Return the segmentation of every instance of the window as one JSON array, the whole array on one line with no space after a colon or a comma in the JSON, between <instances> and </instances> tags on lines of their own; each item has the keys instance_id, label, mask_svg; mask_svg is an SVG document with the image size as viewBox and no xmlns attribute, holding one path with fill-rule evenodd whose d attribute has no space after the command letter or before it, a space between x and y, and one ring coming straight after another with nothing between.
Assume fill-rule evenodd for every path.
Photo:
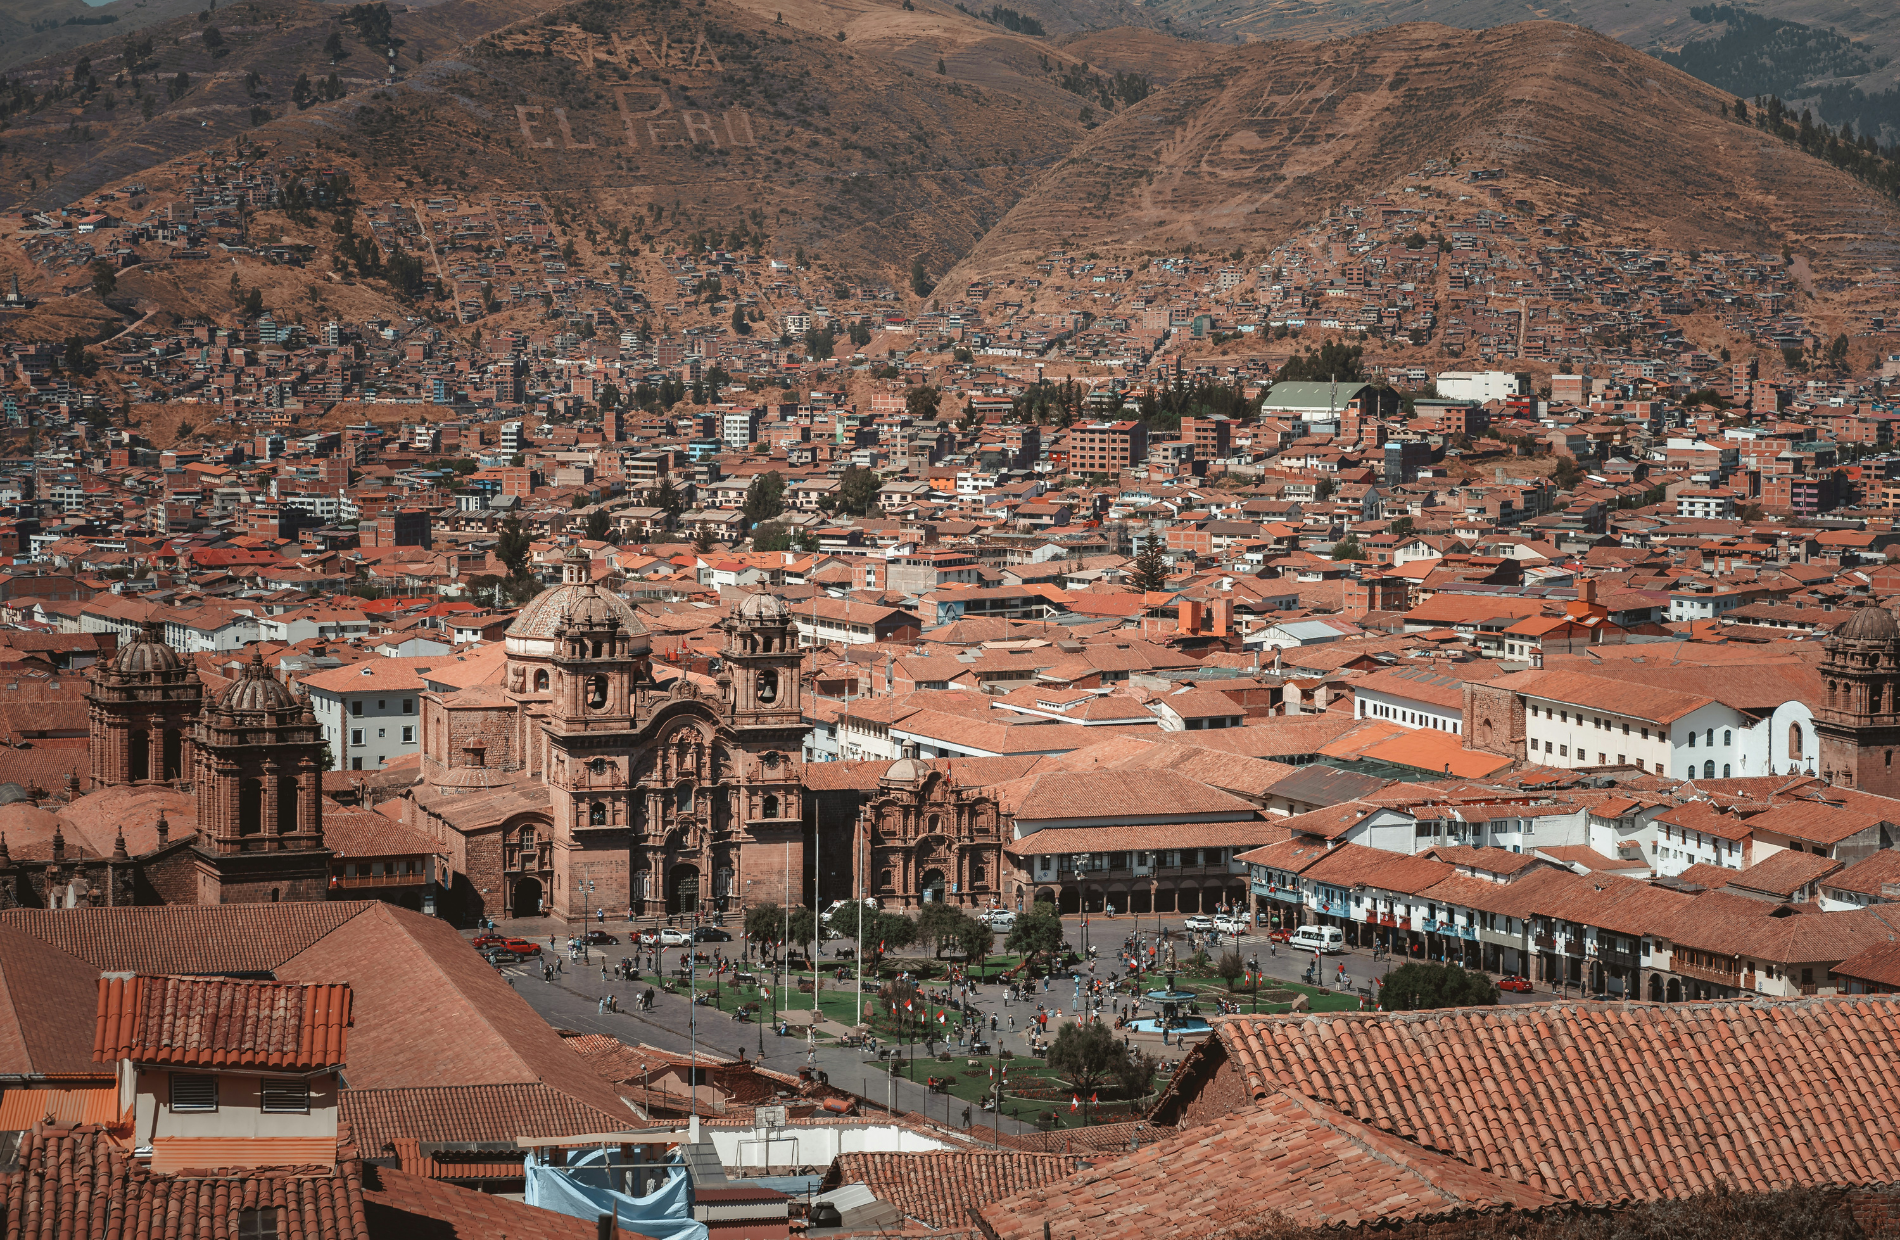
<instances>
[{"instance_id":1,"label":"window","mask_svg":"<svg viewBox=\"0 0 1900 1240\"><path fill-rule=\"evenodd\" d=\"M351 701L350 707L352 716L361 717L364 712L364 703L360 700Z\"/></svg>"},{"instance_id":2,"label":"window","mask_svg":"<svg viewBox=\"0 0 1900 1240\"><path fill-rule=\"evenodd\" d=\"M1732 745L1732 731L1725 729L1723 735L1723 743L1725 747Z\"/></svg>"},{"instance_id":3,"label":"window","mask_svg":"<svg viewBox=\"0 0 1900 1240\"><path fill-rule=\"evenodd\" d=\"M267 1079L262 1082L262 1111L269 1113L306 1113L309 1109L309 1089L307 1081L299 1079Z\"/></svg>"},{"instance_id":4,"label":"window","mask_svg":"<svg viewBox=\"0 0 1900 1240\"><path fill-rule=\"evenodd\" d=\"M1625 721L1621 726L1622 735L1628 736L1630 733L1630 725Z\"/></svg>"},{"instance_id":5,"label":"window","mask_svg":"<svg viewBox=\"0 0 1900 1240\"><path fill-rule=\"evenodd\" d=\"M534 677L534 690L538 692L548 691L549 685L549 673L544 669L536 671Z\"/></svg>"},{"instance_id":6,"label":"window","mask_svg":"<svg viewBox=\"0 0 1900 1240\"><path fill-rule=\"evenodd\" d=\"M414 699L408 698L402 699L402 713L407 714L414 714Z\"/></svg>"},{"instance_id":7,"label":"window","mask_svg":"<svg viewBox=\"0 0 1900 1240\"><path fill-rule=\"evenodd\" d=\"M242 1208L238 1213L237 1240L279 1240L278 1213L276 1207Z\"/></svg>"},{"instance_id":8,"label":"window","mask_svg":"<svg viewBox=\"0 0 1900 1240\"><path fill-rule=\"evenodd\" d=\"M1568 757L1568 745L1559 745L1559 756Z\"/></svg>"},{"instance_id":9,"label":"window","mask_svg":"<svg viewBox=\"0 0 1900 1240\"><path fill-rule=\"evenodd\" d=\"M360 757L355 757L351 759L352 765L351 770L363 770L363 759Z\"/></svg>"},{"instance_id":10,"label":"window","mask_svg":"<svg viewBox=\"0 0 1900 1240\"><path fill-rule=\"evenodd\" d=\"M1711 728L1706 731L1705 742L1708 746L1713 747L1714 743L1714 729Z\"/></svg>"},{"instance_id":11,"label":"window","mask_svg":"<svg viewBox=\"0 0 1900 1240\"><path fill-rule=\"evenodd\" d=\"M1641 728L1641 736L1644 741L1650 739L1649 730L1647 727Z\"/></svg>"},{"instance_id":12,"label":"window","mask_svg":"<svg viewBox=\"0 0 1900 1240\"><path fill-rule=\"evenodd\" d=\"M1722 770L1722 777L1726 779L1731 777L1731 765L1724 763Z\"/></svg>"},{"instance_id":13,"label":"window","mask_svg":"<svg viewBox=\"0 0 1900 1240\"><path fill-rule=\"evenodd\" d=\"M607 824L607 809L604 803L596 801L590 804L589 815L589 825L596 826L602 826Z\"/></svg>"},{"instance_id":14,"label":"window","mask_svg":"<svg viewBox=\"0 0 1900 1240\"><path fill-rule=\"evenodd\" d=\"M414 739L414 726L404 726L402 729L402 736L401 738L404 743L413 743Z\"/></svg>"},{"instance_id":15,"label":"window","mask_svg":"<svg viewBox=\"0 0 1900 1240\"><path fill-rule=\"evenodd\" d=\"M1711 760L1704 763L1703 774L1704 778L1714 778L1715 772L1715 765Z\"/></svg>"},{"instance_id":16,"label":"window","mask_svg":"<svg viewBox=\"0 0 1900 1240\"><path fill-rule=\"evenodd\" d=\"M364 744L364 731L361 729L351 729L351 746L360 746Z\"/></svg>"},{"instance_id":17,"label":"window","mask_svg":"<svg viewBox=\"0 0 1900 1240\"><path fill-rule=\"evenodd\" d=\"M382 739L386 737L386 729L380 727L377 731L379 739Z\"/></svg>"},{"instance_id":18,"label":"window","mask_svg":"<svg viewBox=\"0 0 1900 1240\"><path fill-rule=\"evenodd\" d=\"M1697 739L1696 733L1693 730L1688 733L1687 740L1687 747L1691 748L1696 747Z\"/></svg>"},{"instance_id":19,"label":"window","mask_svg":"<svg viewBox=\"0 0 1900 1240\"><path fill-rule=\"evenodd\" d=\"M603 708L607 704L608 688L608 681L606 675L595 675L589 679L589 689L588 706L593 709Z\"/></svg>"},{"instance_id":20,"label":"window","mask_svg":"<svg viewBox=\"0 0 1900 1240\"><path fill-rule=\"evenodd\" d=\"M209 1112L218 1110L217 1077L210 1075L174 1073L170 1077L170 1106L173 1111Z\"/></svg>"}]
</instances>

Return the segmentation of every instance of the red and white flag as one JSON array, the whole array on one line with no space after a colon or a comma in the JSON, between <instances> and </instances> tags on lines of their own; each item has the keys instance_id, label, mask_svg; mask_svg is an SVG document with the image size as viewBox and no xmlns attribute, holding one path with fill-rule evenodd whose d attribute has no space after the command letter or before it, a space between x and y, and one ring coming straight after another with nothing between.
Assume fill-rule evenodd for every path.
<instances>
[{"instance_id":1,"label":"red and white flag","mask_svg":"<svg viewBox=\"0 0 1900 1240\"><path fill-rule=\"evenodd\" d=\"M1072 1099L1071 1112L1075 1111L1079 1109L1080 1103L1079 1096L1075 1095L1072 1095Z\"/></svg>"}]
</instances>

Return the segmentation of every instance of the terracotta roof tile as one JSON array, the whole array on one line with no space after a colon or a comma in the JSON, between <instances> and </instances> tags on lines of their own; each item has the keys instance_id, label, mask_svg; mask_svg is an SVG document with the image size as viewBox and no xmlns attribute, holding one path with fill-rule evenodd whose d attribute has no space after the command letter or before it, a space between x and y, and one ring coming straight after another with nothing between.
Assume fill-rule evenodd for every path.
<instances>
[{"instance_id":1,"label":"terracotta roof tile","mask_svg":"<svg viewBox=\"0 0 1900 1240\"><path fill-rule=\"evenodd\" d=\"M346 1063L347 1032L351 1023L351 990L347 984L298 984L211 978L134 976L99 978L97 985L97 1025L92 1058L108 1065L125 1058L143 1064L221 1067L251 1066L303 1071L337 1067Z\"/></svg>"},{"instance_id":2,"label":"terracotta roof tile","mask_svg":"<svg viewBox=\"0 0 1900 1240\"><path fill-rule=\"evenodd\" d=\"M1289 1090L1268 1093L1258 1107L1183 1132L1114 1161L988 1206L982 1212L1000 1240L1038 1240L1046 1223L1054 1234L1101 1240L1199 1240L1211 1236L1241 1235L1283 1222L1298 1228L1392 1223L1503 1209L1537 1210L1556 1203L1547 1193L1476 1169L1453 1157L1411 1144Z\"/></svg>"},{"instance_id":3,"label":"terracotta roof tile","mask_svg":"<svg viewBox=\"0 0 1900 1240\"><path fill-rule=\"evenodd\" d=\"M1003 1152L934 1152L930 1153L849 1153L839 1155L826 1177L826 1187L863 1183L881 1200L899 1207L907 1216L939 1229L967 1223L969 1207L981 1208L1016 1194L1060 1182L1086 1165L1080 1157L1049 1153Z\"/></svg>"},{"instance_id":4,"label":"terracotta roof tile","mask_svg":"<svg viewBox=\"0 0 1900 1240\"><path fill-rule=\"evenodd\" d=\"M1900 1131L1890 1099L1900 1072L1900 998L1858 997L1665 1005L1537 1004L1408 1013L1334 1014L1217 1018L1215 1034L1257 1099L1291 1089L1399 1138L1534 1189L1594 1204L1688 1194L1722 1185L1748 1192L1811 1184L1870 1185L1900 1181Z\"/></svg>"},{"instance_id":5,"label":"terracotta roof tile","mask_svg":"<svg viewBox=\"0 0 1900 1240\"><path fill-rule=\"evenodd\" d=\"M97 1076L109 1071L93 1064L88 1050L98 969L80 959L18 930L0 927L0 1075Z\"/></svg>"},{"instance_id":6,"label":"terracotta roof tile","mask_svg":"<svg viewBox=\"0 0 1900 1240\"><path fill-rule=\"evenodd\" d=\"M42 1126L25 1135L15 1170L0 1176L7 1237L87 1237L99 1240L134 1240L162 1236L166 1240L227 1240L238 1235L244 1211L272 1209L279 1240L369 1240L359 1165L352 1160L335 1167L246 1168L156 1175L97 1127L51 1128Z\"/></svg>"},{"instance_id":7,"label":"terracotta roof tile","mask_svg":"<svg viewBox=\"0 0 1900 1240\"><path fill-rule=\"evenodd\" d=\"M401 1136L428 1142L510 1141L522 1136L561 1136L623 1130L638 1118L624 1106L615 1113L592 1108L557 1090L538 1083L498 1085L449 1085L388 1089L347 1089L340 1094L340 1111L368 1157L379 1156Z\"/></svg>"}]
</instances>

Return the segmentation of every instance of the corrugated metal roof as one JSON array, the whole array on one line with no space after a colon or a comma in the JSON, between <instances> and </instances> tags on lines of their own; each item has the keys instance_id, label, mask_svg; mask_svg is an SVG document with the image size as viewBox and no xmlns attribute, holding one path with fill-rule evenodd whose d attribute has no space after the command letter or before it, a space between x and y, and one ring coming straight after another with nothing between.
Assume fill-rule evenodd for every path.
<instances>
[{"instance_id":1,"label":"corrugated metal roof","mask_svg":"<svg viewBox=\"0 0 1900 1240\"><path fill-rule=\"evenodd\" d=\"M115 1126L121 1117L116 1086L103 1088L57 1089L11 1088L0 1094L0 1132L25 1131L46 1120L63 1125L77 1124Z\"/></svg>"}]
</instances>

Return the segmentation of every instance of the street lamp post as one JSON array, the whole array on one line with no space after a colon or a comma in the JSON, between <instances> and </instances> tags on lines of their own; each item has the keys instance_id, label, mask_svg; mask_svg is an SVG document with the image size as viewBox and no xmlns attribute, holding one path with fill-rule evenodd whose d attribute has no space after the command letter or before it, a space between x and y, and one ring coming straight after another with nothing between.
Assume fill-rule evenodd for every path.
<instances>
[{"instance_id":1,"label":"street lamp post","mask_svg":"<svg viewBox=\"0 0 1900 1240\"><path fill-rule=\"evenodd\" d=\"M1075 853L1072 859L1072 866L1077 876L1078 896L1078 905L1081 921L1082 956L1086 959L1088 952L1088 914L1086 898L1086 881L1083 876L1090 858L1090 853Z\"/></svg>"}]
</instances>

